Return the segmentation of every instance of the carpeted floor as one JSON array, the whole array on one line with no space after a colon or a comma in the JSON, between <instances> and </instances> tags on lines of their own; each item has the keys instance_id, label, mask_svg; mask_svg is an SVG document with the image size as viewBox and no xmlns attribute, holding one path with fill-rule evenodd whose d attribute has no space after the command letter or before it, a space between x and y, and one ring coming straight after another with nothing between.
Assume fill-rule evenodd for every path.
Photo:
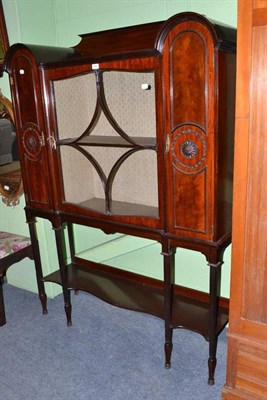
<instances>
[{"instance_id":1,"label":"carpeted floor","mask_svg":"<svg viewBox=\"0 0 267 400\"><path fill-rule=\"evenodd\" d=\"M208 344L200 335L184 330L175 330L174 335L174 346L172 358L172 368L167 371L164 367L164 322L155 317L114 307L84 292L72 296L73 314L73 327L66 326L62 295L48 301L49 314L45 317L41 313L41 306L37 295L5 284L4 290L7 324L0 328L0 400L147 400L160 400L164 399L181 400L219 400L222 387L225 381L225 370L227 345L225 331L220 335L218 347L218 359L215 385L211 387L207 385L207 368Z\"/></svg>"}]
</instances>

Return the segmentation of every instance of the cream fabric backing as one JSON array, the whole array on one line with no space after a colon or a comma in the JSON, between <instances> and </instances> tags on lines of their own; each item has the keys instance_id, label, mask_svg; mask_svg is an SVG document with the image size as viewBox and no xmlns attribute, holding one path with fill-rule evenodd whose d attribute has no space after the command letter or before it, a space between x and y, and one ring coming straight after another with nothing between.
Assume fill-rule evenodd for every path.
<instances>
[{"instance_id":1,"label":"cream fabric backing","mask_svg":"<svg viewBox=\"0 0 267 400\"><path fill-rule=\"evenodd\" d=\"M146 73L137 73L117 71L108 71L103 74L104 87L107 104L114 118L122 129L131 137L156 137L156 125L154 75L152 72ZM79 76L54 82L55 99L58 128L58 135L60 139L79 137L87 128L92 118L96 104L96 88L94 72ZM112 199L145 205L158 206L156 151L142 150L132 155L123 163L114 180L112 194ZM80 203L94 197L104 198L104 191L99 177L95 170L85 157L79 151L67 146L61 146L61 158L66 202ZM108 177L111 168L119 157L129 149L97 147L83 147L94 156ZM102 135L117 136L118 134L112 127L102 113L96 126L91 135ZM150 85L150 90L144 90L140 87L144 82Z\"/></svg>"}]
</instances>

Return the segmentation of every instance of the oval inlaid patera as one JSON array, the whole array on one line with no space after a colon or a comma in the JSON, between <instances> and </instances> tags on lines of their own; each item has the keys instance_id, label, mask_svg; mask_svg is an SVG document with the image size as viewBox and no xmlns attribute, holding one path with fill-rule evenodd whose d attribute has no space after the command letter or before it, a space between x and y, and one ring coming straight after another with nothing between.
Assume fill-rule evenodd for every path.
<instances>
[{"instance_id":1,"label":"oval inlaid patera","mask_svg":"<svg viewBox=\"0 0 267 400\"><path fill-rule=\"evenodd\" d=\"M185 157L190 159L194 157L197 153L198 152L198 148L196 144L191 140L187 140L183 142L181 146L181 154Z\"/></svg>"},{"instance_id":2,"label":"oval inlaid patera","mask_svg":"<svg viewBox=\"0 0 267 400\"><path fill-rule=\"evenodd\" d=\"M24 150L24 153L26 157L32 160L36 160L40 159L41 147L42 147L41 142L41 135L39 132L38 127L33 124L27 124L23 131L22 141Z\"/></svg>"},{"instance_id":3,"label":"oval inlaid patera","mask_svg":"<svg viewBox=\"0 0 267 400\"><path fill-rule=\"evenodd\" d=\"M27 142L28 142L28 146L33 149L35 148L37 143L35 138L33 136L29 136L31 137L28 137Z\"/></svg>"},{"instance_id":4,"label":"oval inlaid patera","mask_svg":"<svg viewBox=\"0 0 267 400\"><path fill-rule=\"evenodd\" d=\"M181 126L174 131L172 135L172 146L173 164L176 168L180 169L185 172L192 173L198 172L205 166L205 162L207 154L207 144L206 135L204 131L197 126L191 125L185 125Z\"/></svg>"}]
</instances>

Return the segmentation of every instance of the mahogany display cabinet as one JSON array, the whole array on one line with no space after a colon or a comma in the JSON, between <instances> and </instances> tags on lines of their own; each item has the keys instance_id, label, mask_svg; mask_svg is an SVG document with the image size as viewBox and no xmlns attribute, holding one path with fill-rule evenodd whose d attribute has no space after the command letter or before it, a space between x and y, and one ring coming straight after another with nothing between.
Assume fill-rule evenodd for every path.
<instances>
[{"instance_id":1,"label":"mahogany display cabinet","mask_svg":"<svg viewBox=\"0 0 267 400\"><path fill-rule=\"evenodd\" d=\"M201 333L209 342L209 383L214 384L217 337L228 322L228 308L220 305L220 282L224 251L231 241L231 226L235 77L235 55L236 31L195 13L185 12L176 15L165 21L81 35L81 42L73 48L63 48L18 44L11 46L5 58L5 69L9 74L18 136L26 203L27 222L33 226L37 216L50 220L55 233L59 265L59 269L42 280L62 284L67 322L71 324L70 289L87 291L115 305L156 315L165 320L165 365L170 368L173 328L185 328ZM94 262L81 259L75 254L73 223L102 229L107 234L118 233L137 236L158 241L162 247L164 279L160 282ZM210 269L210 294L191 298L187 292L177 293L174 283L175 251L178 246L204 253ZM68 226L71 263L65 266L63 231Z\"/></svg>"}]
</instances>

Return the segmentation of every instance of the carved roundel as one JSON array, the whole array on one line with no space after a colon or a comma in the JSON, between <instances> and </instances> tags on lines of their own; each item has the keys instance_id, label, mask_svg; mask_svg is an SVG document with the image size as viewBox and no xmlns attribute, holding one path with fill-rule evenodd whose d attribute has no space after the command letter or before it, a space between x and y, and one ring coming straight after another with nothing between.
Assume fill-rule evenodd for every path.
<instances>
[{"instance_id":1,"label":"carved roundel","mask_svg":"<svg viewBox=\"0 0 267 400\"><path fill-rule=\"evenodd\" d=\"M23 130L22 141L25 152L24 153L26 157L32 160L36 160L40 159L40 156L42 144L42 137L39 132L37 127L33 125L28 126Z\"/></svg>"},{"instance_id":2,"label":"carved roundel","mask_svg":"<svg viewBox=\"0 0 267 400\"><path fill-rule=\"evenodd\" d=\"M187 140L183 142L181 146L181 154L185 157L190 159L196 156L197 152L198 152L198 148L196 144L191 140Z\"/></svg>"},{"instance_id":3,"label":"carved roundel","mask_svg":"<svg viewBox=\"0 0 267 400\"><path fill-rule=\"evenodd\" d=\"M204 132L198 127L192 125L188 125L179 127L173 134L172 146L173 162L176 167L177 168L189 173L197 172L205 166L205 162L207 154L207 145L206 136Z\"/></svg>"}]
</instances>

